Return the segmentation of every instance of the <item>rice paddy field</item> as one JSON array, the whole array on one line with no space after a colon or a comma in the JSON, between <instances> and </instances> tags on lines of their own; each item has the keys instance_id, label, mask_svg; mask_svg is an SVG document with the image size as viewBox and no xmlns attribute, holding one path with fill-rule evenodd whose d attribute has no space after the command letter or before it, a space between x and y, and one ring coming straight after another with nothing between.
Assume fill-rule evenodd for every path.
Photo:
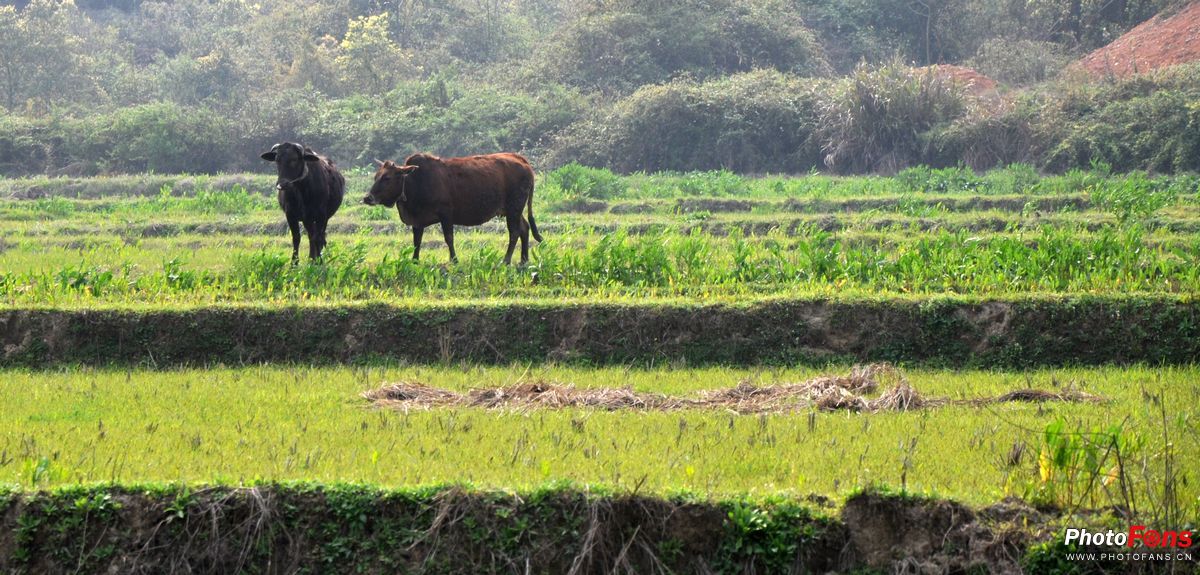
<instances>
[{"instance_id":1,"label":"rice paddy field","mask_svg":"<svg viewBox=\"0 0 1200 575\"><path fill-rule=\"evenodd\" d=\"M458 391L530 381L553 381L585 388L632 387L634 391L684 396L749 381L759 385L804 381L827 371L813 368L748 369L744 368L652 369L544 367L259 367L170 370L9 372L2 396L6 414L2 430L3 480L33 487L87 482L196 481L241 484L262 480L356 481L391 487L462 482L482 487L527 489L554 479L663 493L688 490L713 496L793 494L843 497L868 484L887 484L984 506L1010 495L1033 496L1039 487L1035 466L1046 421L1061 420L1084 431L1120 426L1125 439L1137 445L1150 478L1155 477L1151 458L1163 428L1161 401L1169 402L1171 417L1165 424L1181 462L1200 458L1200 446L1192 406L1200 399L1200 372L1193 368L1088 368L1033 371L1021 374L915 369L904 375L921 396L972 399L1028 388L1052 391L1070 388L1106 398L1103 403L1004 403L985 406L952 405L868 414L812 408L793 412L744 415L730 410L643 411L594 409L372 408L359 395L385 382L416 381ZM1191 486L1181 496L1194 499L1197 493Z\"/></svg>"},{"instance_id":2,"label":"rice paddy field","mask_svg":"<svg viewBox=\"0 0 1200 575\"><path fill-rule=\"evenodd\" d=\"M450 485L488 493L535 493L549 485L575 490L715 502L752 501L775 514L782 500L831 515L863 492L956 501L979 509L1013 497L1057 515L1091 510L1118 522L1132 516L1184 527L1200 520L1200 371L1196 366L1200 330L1200 178L1110 174L1103 166L1050 177L1019 165L979 175L964 169L909 169L894 177L740 176L725 172L620 176L574 165L540 176L533 209L546 242L534 247L529 266L502 266L506 235L500 222L457 232L458 263L450 263L438 232L426 233L421 262L412 261L411 235L393 211L361 204L371 176L351 171L346 200L332 222L325 261L291 266L289 239L267 175L133 176L83 179L0 179L0 480L13 494L67 491L78 505L82 485L159 486L177 499L187 490L304 483L367 487L393 493ZM548 390L627 391L678 401L725 393L747 401L776 389L807 392L765 411L731 406L660 409L634 403L561 404ZM523 405L372 402L370 392L397 383L459 394L532 392L539 398ZM812 386L887 361L888 381Z\"/></svg>"}]
</instances>

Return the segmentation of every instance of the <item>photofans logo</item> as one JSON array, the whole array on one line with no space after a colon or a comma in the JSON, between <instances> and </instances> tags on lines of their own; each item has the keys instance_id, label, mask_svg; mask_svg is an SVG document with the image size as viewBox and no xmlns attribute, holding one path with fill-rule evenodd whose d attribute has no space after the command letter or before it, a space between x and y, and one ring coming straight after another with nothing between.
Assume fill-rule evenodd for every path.
<instances>
[{"instance_id":1,"label":"photofans logo","mask_svg":"<svg viewBox=\"0 0 1200 575\"><path fill-rule=\"evenodd\" d=\"M1080 528L1068 528L1065 532L1064 543L1069 546L1074 545L1082 550L1091 547L1102 548L1094 551L1084 550L1067 554L1067 559L1074 561L1138 561L1189 562L1193 561L1191 549L1193 535L1191 531L1158 531L1142 525L1133 525L1126 531L1115 531L1095 532Z\"/></svg>"}]
</instances>

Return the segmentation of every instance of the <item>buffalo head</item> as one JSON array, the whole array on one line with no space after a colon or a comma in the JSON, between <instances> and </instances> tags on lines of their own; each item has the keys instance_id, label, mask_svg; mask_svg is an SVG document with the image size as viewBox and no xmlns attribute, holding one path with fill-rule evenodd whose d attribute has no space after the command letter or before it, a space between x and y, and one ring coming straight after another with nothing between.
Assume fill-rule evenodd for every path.
<instances>
[{"instance_id":1,"label":"buffalo head","mask_svg":"<svg viewBox=\"0 0 1200 575\"><path fill-rule=\"evenodd\" d=\"M274 145L271 150L260 155L263 160L275 163L278 175L277 187L282 187L304 179L308 174L307 162L314 162L319 161L319 157L310 149L297 143L286 142Z\"/></svg>"},{"instance_id":2,"label":"buffalo head","mask_svg":"<svg viewBox=\"0 0 1200 575\"><path fill-rule=\"evenodd\" d=\"M379 167L374 177L374 183L367 195L363 198L363 202L368 205L383 205L390 208L395 205L398 201L403 203L409 201L407 196L409 181L409 176L419 167L414 165L398 165L394 162L390 161L383 162L376 160Z\"/></svg>"}]
</instances>

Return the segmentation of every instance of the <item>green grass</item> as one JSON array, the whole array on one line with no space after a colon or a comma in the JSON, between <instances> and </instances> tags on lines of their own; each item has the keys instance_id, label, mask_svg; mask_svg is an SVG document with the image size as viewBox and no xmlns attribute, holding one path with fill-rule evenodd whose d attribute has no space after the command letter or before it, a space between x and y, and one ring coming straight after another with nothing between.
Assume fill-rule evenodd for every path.
<instances>
[{"instance_id":1,"label":"green grass","mask_svg":"<svg viewBox=\"0 0 1200 575\"><path fill-rule=\"evenodd\" d=\"M201 176L126 176L113 178L2 180L0 188L21 199L0 202L0 302L8 306L233 302L388 300L411 298L588 298L663 297L726 298L774 294L804 296L843 295L1093 293L1190 294L1200 290L1200 212L1194 176L1112 175L1102 168L1043 178L1022 165L978 175L966 169L910 169L893 178L812 176L747 178L727 172L617 176L602 170L569 166L543 176L537 196L539 219L548 241L533 248L533 265L516 271L499 265L507 237L497 223L459 233L460 263L449 266L437 230L427 233L423 263L411 263L410 236L393 211L358 203L371 176L353 172L345 205L333 221L329 253L324 265L287 266L290 243L265 175ZM596 213L569 213L580 202L602 201Z\"/></svg>"},{"instance_id":2,"label":"green grass","mask_svg":"<svg viewBox=\"0 0 1200 575\"><path fill-rule=\"evenodd\" d=\"M985 408L958 406L906 413L739 416L721 412L638 413L574 410L519 413L461 409L401 412L372 409L357 395L386 381L414 380L457 390L540 378L586 386L630 386L638 390L684 395L749 380L759 384L804 380L815 370L562 368L552 366L307 368L299 365L174 371L67 370L35 372L12 370L0 374L0 480L33 487L100 481L136 482L157 481L244 483L260 480L356 481L395 487L462 481L484 487L529 487L560 479L661 493L686 489L703 494L776 493L842 495L871 484L905 485L912 492L937 494L975 503L991 503L1008 494L1033 496L1039 488L1036 451L1047 424L1060 418L1070 430L1123 426L1125 436L1142 443L1136 452L1127 453L1142 485L1159 477L1164 432L1171 438L1180 471L1190 478L1179 485L1181 500L1194 509L1199 494L1193 463L1200 455L1197 428L1200 371L1195 368L1050 370L1016 374L995 372L908 371L908 378L923 395L959 398L990 396L1025 386L1052 389L1071 385L1112 399L1106 404L1003 404ZM1016 442L1026 443L1026 455L1016 467L1004 462ZM1154 402L1160 397L1166 406L1166 424Z\"/></svg>"},{"instance_id":3,"label":"green grass","mask_svg":"<svg viewBox=\"0 0 1200 575\"><path fill-rule=\"evenodd\" d=\"M458 233L459 263L450 265L436 229L427 233L422 263L411 263L410 235L393 211L360 204L371 174L349 173L346 203L334 219L325 263L289 266L290 246L267 174L0 179L0 224L0 308L194 309L212 306L340 305L344 302L499 304L506 302L744 302L799 297L870 301L933 301L945 296L976 299L1135 296L1188 301L1200 288L1200 197L1195 176L1113 175L1103 167L1044 177L1021 165L977 175L966 169L909 169L894 177L744 176L723 172L618 175L571 165L540 177L534 207L547 241L535 247L531 266L507 269L500 262L506 238L497 222ZM910 377L924 394L974 398L1022 386L1050 387L1072 380L1115 400L1106 405L956 407L906 414L739 417L721 413L489 413L467 409L400 414L366 409L357 394L385 380L414 378L454 388L516 381L527 368L308 368L287 365L178 371L57 370L0 372L0 480L35 486L97 481L163 481L346 480L397 486L463 481L491 487L535 486L556 479L667 491L841 494L874 483L906 483L909 488L988 503L1007 494L1041 494L1032 459L1010 469L1002 461L1018 440L1036 447L1046 426L1058 419L1075 429L1104 429L1124 421L1153 479L1162 428L1150 398L1163 397L1173 415L1166 425L1184 462L1196 459L1194 368L1147 368L1007 373L916 371ZM530 374L587 385L624 385L673 394L729 385L745 377L768 383L811 376L804 370L754 373L743 369L574 369L530 367ZM1191 505L1197 488L1184 486Z\"/></svg>"},{"instance_id":4,"label":"green grass","mask_svg":"<svg viewBox=\"0 0 1200 575\"><path fill-rule=\"evenodd\" d=\"M460 243L461 262L448 266L434 243L421 263L411 261L411 250L366 235L332 244L322 265L289 266L289 250L257 245L258 240L235 237L216 241L141 240L129 246L109 240L84 240L45 252L26 242L8 251L9 271L0 273L0 302L10 305L145 302L376 300L407 296L559 297L564 296L695 296L771 294L822 295L832 289L880 294L1193 293L1200 289L1200 269L1193 265L1200 253L1200 238L1171 244L1150 240L1141 228L1107 228L1091 234L1047 227L1039 231L989 237L965 232L931 232L909 239L869 238L844 239L812 228L794 237L778 231L761 236L745 236L736 228L725 236L670 231L637 235L578 231L535 248L533 264L523 269L502 266L502 239L467 235Z\"/></svg>"}]
</instances>

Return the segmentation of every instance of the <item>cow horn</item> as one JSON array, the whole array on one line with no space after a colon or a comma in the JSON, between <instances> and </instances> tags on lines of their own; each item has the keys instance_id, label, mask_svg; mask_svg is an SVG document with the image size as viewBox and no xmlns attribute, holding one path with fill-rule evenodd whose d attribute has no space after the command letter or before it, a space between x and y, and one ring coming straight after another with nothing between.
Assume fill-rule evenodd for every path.
<instances>
[{"instance_id":1,"label":"cow horn","mask_svg":"<svg viewBox=\"0 0 1200 575\"><path fill-rule=\"evenodd\" d=\"M384 164L384 162L376 158L374 161L377 165L382 167Z\"/></svg>"}]
</instances>

